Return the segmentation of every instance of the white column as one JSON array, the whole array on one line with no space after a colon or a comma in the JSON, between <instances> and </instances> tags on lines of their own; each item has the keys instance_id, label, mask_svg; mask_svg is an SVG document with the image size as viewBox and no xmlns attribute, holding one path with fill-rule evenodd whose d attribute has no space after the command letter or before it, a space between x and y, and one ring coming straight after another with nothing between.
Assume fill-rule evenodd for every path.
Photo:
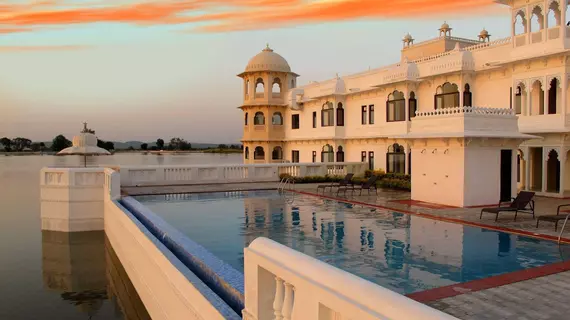
<instances>
[{"instance_id":1,"label":"white column","mask_svg":"<svg viewBox=\"0 0 570 320\"><path fill-rule=\"evenodd\" d=\"M282 312L284 299L284 283L282 279L278 277L275 277L276 285L275 297L273 305L275 320L282 320L283 316Z\"/></svg>"},{"instance_id":2,"label":"white column","mask_svg":"<svg viewBox=\"0 0 570 320\"><path fill-rule=\"evenodd\" d=\"M286 282L285 283L285 295L283 303L283 311L282 309L283 320L291 320L293 312L294 304L294 289L292 285Z\"/></svg>"}]
</instances>

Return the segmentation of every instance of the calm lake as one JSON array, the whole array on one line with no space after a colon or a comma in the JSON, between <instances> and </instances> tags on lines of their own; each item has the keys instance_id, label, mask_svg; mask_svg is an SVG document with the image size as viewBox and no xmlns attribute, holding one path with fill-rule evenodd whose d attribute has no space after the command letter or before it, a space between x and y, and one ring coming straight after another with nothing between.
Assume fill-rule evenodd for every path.
<instances>
[{"instance_id":1,"label":"calm lake","mask_svg":"<svg viewBox=\"0 0 570 320\"><path fill-rule=\"evenodd\" d=\"M76 156L61 157L47 156L0 156L0 319L150 319L145 309L105 237L104 232L67 233L44 231L40 229L39 173L42 167L51 166L62 167L83 166L83 158ZM129 153L88 158L87 165L209 165L242 163L242 154L218 154L146 155Z\"/></svg>"}]
</instances>

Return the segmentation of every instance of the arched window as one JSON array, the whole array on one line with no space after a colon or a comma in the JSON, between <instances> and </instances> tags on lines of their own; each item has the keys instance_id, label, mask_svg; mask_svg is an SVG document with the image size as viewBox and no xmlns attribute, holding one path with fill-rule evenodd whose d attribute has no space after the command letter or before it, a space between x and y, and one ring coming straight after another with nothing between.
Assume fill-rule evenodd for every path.
<instances>
[{"instance_id":1,"label":"arched window","mask_svg":"<svg viewBox=\"0 0 570 320\"><path fill-rule=\"evenodd\" d=\"M274 148L272 154L272 159L275 160L282 160L283 158L283 152L281 147L279 146L275 147Z\"/></svg>"},{"instance_id":2,"label":"arched window","mask_svg":"<svg viewBox=\"0 0 570 320\"><path fill-rule=\"evenodd\" d=\"M405 98L402 92L396 90L392 93L388 95L388 99L386 103L386 116L387 122L401 121L405 121Z\"/></svg>"},{"instance_id":3,"label":"arched window","mask_svg":"<svg viewBox=\"0 0 570 320\"><path fill-rule=\"evenodd\" d=\"M470 86L469 84L465 84L463 95L463 106L470 107L472 107L472 94L470 91Z\"/></svg>"},{"instance_id":4,"label":"arched window","mask_svg":"<svg viewBox=\"0 0 570 320\"><path fill-rule=\"evenodd\" d=\"M545 92L543 89L543 85L540 80L536 80L531 86L530 99L530 104L531 108L530 113L532 115L542 115L545 113L544 96Z\"/></svg>"},{"instance_id":5,"label":"arched window","mask_svg":"<svg viewBox=\"0 0 570 320\"><path fill-rule=\"evenodd\" d=\"M387 159L386 168L387 168L387 172L392 173L400 173L405 174L405 152L404 147L396 143L388 147L388 151L386 155Z\"/></svg>"},{"instance_id":6,"label":"arched window","mask_svg":"<svg viewBox=\"0 0 570 320\"><path fill-rule=\"evenodd\" d=\"M265 125L265 118L263 112L257 112L254 117L254 125Z\"/></svg>"},{"instance_id":7,"label":"arched window","mask_svg":"<svg viewBox=\"0 0 570 320\"><path fill-rule=\"evenodd\" d=\"M552 1L549 6L548 11L547 20L549 28L562 25L561 24L561 14L560 7L558 1Z\"/></svg>"},{"instance_id":8,"label":"arched window","mask_svg":"<svg viewBox=\"0 0 570 320\"><path fill-rule=\"evenodd\" d=\"M291 81L291 89L295 88L295 81L293 78Z\"/></svg>"},{"instance_id":9,"label":"arched window","mask_svg":"<svg viewBox=\"0 0 570 320\"><path fill-rule=\"evenodd\" d=\"M435 109L450 108L459 107L459 93L457 85L447 82L440 86L436 88L436 94L434 97L434 101Z\"/></svg>"},{"instance_id":10,"label":"arched window","mask_svg":"<svg viewBox=\"0 0 570 320\"><path fill-rule=\"evenodd\" d=\"M415 95L416 94L412 91L409 96L409 117L410 119L414 117L415 117L417 109L417 101Z\"/></svg>"},{"instance_id":11,"label":"arched window","mask_svg":"<svg viewBox=\"0 0 570 320\"><path fill-rule=\"evenodd\" d=\"M262 78L258 78L256 81L255 94L255 96L259 98L263 98L264 96L265 89L264 86L264 82Z\"/></svg>"},{"instance_id":12,"label":"arched window","mask_svg":"<svg viewBox=\"0 0 570 320\"><path fill-rule=\"evenodd\" d=\"M548 114L556 114L557 112L557 106L558 94L557 96L558 90L558 80L557 78L553 78L550 82L550 87L548 93Z\"/></svg>"},{"instance_id":13,"label":"arched window","mask_svg":"<svg viewBox=\"0 0 570 320\"><path fill-rule=\"evenodd\" d=\"M543 29L544 27L544 16L542 8L538 5L536 5L533 9L531 13L530 30L532 32L538 32L538 31Z\"/></svg>"},{"instance_id":14,"label":"arched window","mask_svg":"<svg viewBox=\"0 0 570 320\"><path fill-rule=\"evenodd\" d=\"M337 126L344 126L344 113L343 104L339 102L337 106Z\"/></svg>"},{"instance_id":15,"label":"arched window","mask_svg":"<svg viewBox=\"0 0 570 320\"><path fill-rule=\"evenodd\" d=\"M249 125L248 124L248 114L246 111L244 119L245 126Z\"/></svg>"},{"instance_id":16,"label":"arched window","mask_svg":"<svg viewBox=\"0 0 570 320\"><path fill-rule=\"evenodd\" d=\"M245 94L248 95L249 93L249 87L250 83L249 78L247 81L246 79L245 86Z\"/></svg>"},{"instance_id":17,"label":"arched window","mask_svg":"<svg viewBox=\"0 0 570 320\"><path fill-rule=\"evenodd\" d=\"M344 154L343 147L341 146L339 146L337 150L336 157L336 162L344 162Z\"/></svg>"},{"instance_id":18,"label":"arched window","mask_svg":"<svg viewBox=\"0 0 570 320\"><path fill-rule=\"evenodd\" d=\"M327 102L322 106L321 117L321 126L324 127L330 126L334 126L334 106L332 102Z\"/></svg>"},{"instance_id":19,"label":"arched window","mask_svg":"<svg viewBox=\"0 0 570 320\"><path fill-rule=\"evenodd\" d=\"M519 35L527 32L527 21L525 12L521 10L516 15L513 27L515 31L515 35Z\"/></svg>"},{"instance_id":20,"label":"arched window","mask_svg":"<svg viewBox=\"0 0 570 320\"><path fill-rule=\"evenodd\" d=\"M244 153L245 159L249 159L249 148L247 147L244 148Z\"/></svg>"},{"instance_id":21,"label":"arched window","mask_svg":"<svg viewBox=\"0 0 570 320\"><path fill-rule=\"evenodd\" d=\"M272 91L273 97L280 97L281 95L282 90L281 86L281 82L280 78L274 78L272 87Z\"/></svg>"},{"instance_id":22,"label":"arched window","mask_svg":"<svg viewBox=\"0 0 570 320\"><path fill-rule=\"evenodd\" d=\"M522 106L527 103L526 102L526 92L523 92L527 89L524 86L524 84L521 84L516 87L515 96L515 110L516 114L521 114L522 112Z\"/></svg>"},{"instance_id":23,"label":"arched window","mask_svg":"<svg viewBox=\"0 0 570 320\"><path fill-rule=\"evenodd\" d=\"M254 153L254 160L263 160L265 159L265 155L263 147L259 146L255 148Z\"/></svg>"},{"instance_id":24,"label":"arched window","mask_svg":"<svg viewBox=\"0 0 570 320\"><path fill-rule=\"evenodd\" d=\"M281 113L279 112L275 112L272 117L272 124L275 125L283 125L283 118Z\"/></svg>"},{"instance_id":25,"label":"arched window","mask_svg":"<svg viewBox=\"0 0 570 320\"><path fill-rule=\"evenodd\" d=\"M326 162L334 162L334 151L333 147L327 144L328 145L323 146L321 154L321 162L325 163Z\"/></svg>"}]
</instances>

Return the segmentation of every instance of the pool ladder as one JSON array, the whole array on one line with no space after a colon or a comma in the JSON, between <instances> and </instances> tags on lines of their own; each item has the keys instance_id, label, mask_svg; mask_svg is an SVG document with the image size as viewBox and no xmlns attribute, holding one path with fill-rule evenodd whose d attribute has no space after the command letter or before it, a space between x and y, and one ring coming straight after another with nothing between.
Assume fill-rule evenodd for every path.
<instances>
[{"instance_id":1,"label":"pool ladder","mask_svg":"<svg viewBox=\"0 0 570 320\"><path fill-rule=\"evenodd\" d=\"M281 192L285 191L285 189L288 185L293 187L290 187L290 190L294 190L294 186L295 184L293 179L291 178L284 178L280 180L277 190Z\"/></svg>"},{"instance_id":2,"label":"pool ladder","mask_svg":"<svg viewBox=\"0 0 570 320\"><path fill-rule=\"evenodd\" d=\"M570 216L570 214L568 214L565 219L560 232L558 238L558 244L560 244L562 236L563 233L566 225Z\"/></svg>"}]
</instances>

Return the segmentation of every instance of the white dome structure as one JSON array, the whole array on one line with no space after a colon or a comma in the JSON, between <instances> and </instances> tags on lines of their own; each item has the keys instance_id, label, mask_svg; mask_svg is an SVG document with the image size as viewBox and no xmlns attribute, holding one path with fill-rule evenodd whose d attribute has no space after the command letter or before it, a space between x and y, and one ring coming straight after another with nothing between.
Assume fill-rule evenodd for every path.
<instances>
[{"instance_id":1,"label":"white dome structure","mask_svg":"<svg viewBox=\"0 0 570 320\"><path fill-rule=\"evenodd\" d=\"M87 127L87 123L84 123L84 129L82 130L80 135L73 137L72 146L64 149L57 153L57 155L82 155L86 157L88 155L110 155L111 153L104 149L97 146L97 137Z\"/></svg>"},{"instance_id":2,"label":"white dome structure","mask_svg":"<svg viewBox=\"0 0 570 320\"><path fill-rule=\"evenodd\" d=\"M276 53L268 46L260 53L250 59L246 67L245 72L270 71L291 73L291 69L287 61L280 55Z\"/></svg>"}]
</instances>

